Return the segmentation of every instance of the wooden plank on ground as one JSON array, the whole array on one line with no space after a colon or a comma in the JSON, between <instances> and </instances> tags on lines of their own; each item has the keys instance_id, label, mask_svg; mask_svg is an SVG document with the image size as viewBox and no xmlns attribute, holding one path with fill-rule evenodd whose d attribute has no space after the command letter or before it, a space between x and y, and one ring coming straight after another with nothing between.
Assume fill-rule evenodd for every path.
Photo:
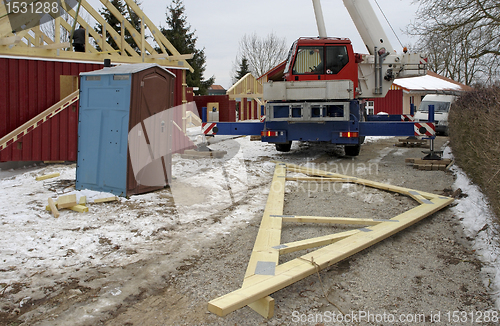
<instances>
[{"instance_id":1,"label":"wooden plank on ground","mask_svg":"<svg viewBox=\"0 0 500 326\"><path fill-rule=\"evenodd\" d=\"M278 250L281 255L302 250L314 248L327 245L346 238L361 231L358 230L349 230L351 231L342 232L314 238L287 243L280 245L274 248Z\"/></svg>"},{"instance_id":2,"label":"wooden plank on ground","mask_svg":"<svg viewBox=\"0 0 500 326\"><path fill-rule=\"evenodd\" d=\"M58 211L54 202L52 198L48 198L49 208L50 206L51 211L55 218L58 218L60 215L59 211Z\"/></svg>"},{"instance_id":3,"label":"wooden plank on ground","mask_svg":"<svg viewBox=\"0 0 500 326\"><path fill-rule=\"evenodd\" d=\"M443 164L447 165L447 164L451 163L452 160L451 159L433 160L415 159L414 158L412 163L417 164Z\"/></svg>"},{"instance_id":4,"label":"wooden plank on ground","mask_svg":"<svg viewBox=\"0 0 500 326\"><path fill-rule=\"evenodd\" d=\"M282 218L280 217L283 213L286 175L286 166L283 164L278 164L275 169L270 191L264 212L261 224L248 265L242 287L244 289L247 285L246 278L261 273L266 273L266 268L273 269L278 265L279 259L279 251L275 250L269 250L269 248L280 245L281 239ZM266 318L270 318L274 312L274 299L268 296L264 296L253 301L248 304L252 309Z\"/></svg>"},{"instance_id":5,"label":"wooden plank on ground","mask_svg":"<svg viewBox=\"0 0 500 326\"><path fill-rule=\"evenodd\" d=\"M308 177L287 177L286 180L289 181L300 181L319 182L349 182L350 179L342 178L334 178Z\"/></svg>"},{"instance_id":6,"label":"wooden plank on ground","mask_svg":"<svg viewBox=\"0 0 500 326\"><path fill-rule=\"evenodd\" d=\"M77 205L70 207L71 210L82 213L87 212L89 211L88 207L83 205Z\"/></svg>"},{"instance_id":7,"label":"wooden plank on ground","mask_svg":"<svg viewBox=\"0 0 500 326\"><path fill-rule=\"evenodd\" d=\"M103 203L115 201L118 201L118 197L114 196L114 197L103 198L99 199L96 199L95 198L94 203Z\"/></svg>"},{"instance_id":8,"label":"wooden plank on ground","mask_svg":"<svg viewBox=\"0 0 500 326\"><path fill-rule=\"evenodd\" d=\"M69 208L77 205L76 194L74 194L70 195L60 196L57 201L57 205L58 209L67 208Z\"/></svg>"},{"instance_id":9,"label":"wooden plank on ground","mask_svg":"<svg viewBox=\"0 0 500 326\"><path fill-rule=\"evenodd\" d=\"M426 143L427 140L421 139L398 139L399 142L408 143Z\"/></svg>"},{"instance_id":10,"label":"wooden plank on ground","mask_svg":"<svg viewBox=\"0 0 500 326\"><path fill-rule=\"evenodd\" d=\"M323 171L311 168L304 167L293 164L287 164L287 170L293 172L297 172L312 175L324 177L339 178L344 178L349 179L349 182L364 185L373 188L375 188L387 191L396 192L405 195L409 195L409 193L412 189L382 183L364 179L361 179L344 175L331 172ZM434 196L434 194L422 192L419 192L423 195L427 195Z\"/></svg>"},{"instance_id":11,"label":"wooden plank on ground","mask_svg":"<svg viewBox=\"0 0 500 326\"><path fill-rule=\"evenodd\" d=\"M254 281L253 276L248 277L249 286L232 292L209 302L208 310L220 316L224 316L231 312L283 288L314 273L319 269L323 269L348 257L396 233L450 204L454 200L449 198L445 199L433 199L434 205L421 205L395 217L398 222L386 222L366 229L351 236L286 263L277 266L273 275L258 275Z\"/></svg>"},{"instance_id":12,"label":"wooden plank on ground","mask_svg":"<svg viewBox=\"0 0 500 326\"><path fill-rule=\"evenodd\" d=\"M54 178L60 176L60 173L53 173L51 174L50 174L39 176L36 177L36 181L40 181L45 180L52 178Z\"/></svg>"},{"instance_id":13,"label":"wooden plank on ground","mask_svg":"<svg viewBox=\"0 0 500 326\"><path fill-rule=\"evenodd\" d=\"M302 223L322 223L337 224L360 225L377 225L385 220L367 219L356 218L336 217L328 217L306 216L283 216L283 222Z\"/></svg>"},{"instance_id":14,"label":"wooden plank on ground","mask_svg":"<svg viewBox=\"0 0 500 326\"><path fill-rule=\"evenodd\" d=\"M264 305L269 295L320 270L352 255L408 227L447 206L453 202L453 198L445 197L425 192L380 183L368 180L355 178L349 181L375 188L399 193L410 196L422 204L389 220L385 220L374 225L356 230L351 234L337 234L338 239L333 235L294 242L283 245L266 246L263 241L256 242L252 256L260 263L265 263L263 271L258 273L254 267L250 268L250 263L242 288L208 302L208 310L220 316L224 316L233 311L247 305ZM335 242L322 248L306 254L283 264L275 266L273 261L265 262L262 258L275 257L276 252L281 253L286 252L286 247L293 251L324 245L328 241ZM276 213L266 217L266 223L262 223L258 233L269 239L276 236L278 228L277 221L272 218L281 218L281 222L296 218ZM323 177L342 178L346 176L290 164L286 164L287 169L311 175ZM325 221L334 218L322 217L303 217L305 221L316 222L321 219ZM273 200L271 191L266 206L274 207L274 203L269 202ZM278 167L277 166L273 180L275 181ZM266 308L270 312L270 303ZM280 179L286 179L282 175Z\"/></svg>"}]
</instances>

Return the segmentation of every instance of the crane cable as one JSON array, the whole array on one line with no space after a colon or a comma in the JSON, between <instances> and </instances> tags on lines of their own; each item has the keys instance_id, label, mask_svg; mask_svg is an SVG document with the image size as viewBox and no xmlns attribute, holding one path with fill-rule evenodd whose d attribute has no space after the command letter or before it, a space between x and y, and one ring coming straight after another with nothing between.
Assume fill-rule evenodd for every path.
<instances>
[{"instance_id":1,"label":"crane cable","mask_svg":"<svg viewBox=\"0 0 500 326\"><path fill-rule=\"evenodd\" d=\"M398 41L402 48L403 47L404 47L398 36L392 26L382 9L377 0L374 0L379 9L386 21L389 25L392 31L396 37Z\"/></svg>"}]
</instances>

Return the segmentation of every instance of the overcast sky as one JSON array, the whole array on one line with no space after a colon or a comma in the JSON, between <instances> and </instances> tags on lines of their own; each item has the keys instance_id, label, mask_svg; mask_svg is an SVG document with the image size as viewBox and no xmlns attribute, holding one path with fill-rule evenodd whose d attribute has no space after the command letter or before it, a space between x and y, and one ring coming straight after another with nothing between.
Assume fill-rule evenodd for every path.
<instances>
[{"instance_id":1,"label":"overcast sky","mask_svg":"<svg viewBox=\"0 0 500 326\"><path fill-rule=\"evenodd\" d=\"M256 33L259 37L264 37L273 32L279 37L284 38L289 46L298 38L304 36L317 36L318 32L311 0L183 0L187 21L198 38L196 46L200 49L205 48L207 63L204 77L208 78L212 75L216 77L215 84L221 85L226 89L230 87L232 70L239 46L240 39L246 34ZM329 36L350 38L356 52L367 53L363 43L350 17L341 0L321 0L327 32ZM403 44L407 45L416 41L403 33L407 25L414 20L415 13L419 7L410 0L377 0ZM142 8L146 15L158 26L166 26L166 8L171 5L172 0L142 0ZM376 5L375 0L369 0L373 7L392 45L399 52L403 51L399 43ZM100 9L103 5L97 0L90 0L96 9Z\"/></svg>"}]
</instances>

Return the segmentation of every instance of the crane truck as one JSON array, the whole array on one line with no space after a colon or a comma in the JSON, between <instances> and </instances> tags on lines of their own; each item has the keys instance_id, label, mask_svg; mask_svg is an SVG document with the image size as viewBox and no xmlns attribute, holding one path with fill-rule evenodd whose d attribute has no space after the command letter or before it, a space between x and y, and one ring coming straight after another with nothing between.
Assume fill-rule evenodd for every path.
<instances>
[{"instance_id":1,"label":"crane truck","mask_svg":"<svg viewBox=\"0 0 500 326\"><path fill-rule=\"evenodd\" d=\"M419 53L408 53L405 48L402 54L397 54L390 43L368 0L342 0L366 46L368 54L355 53L349 38L327 37L320 0L312 0L319 32L319 37L301 37L292 44L287 60L281 64L282 73L281 80L270 80L264 84L263 98L265 102L265 120L260 122L235 122L203 123L203 132L208 135L261 135L263 142L275 143L277 151L289 152L293 141L326 142L345 146L345 153L349 156L358 156L364 136L432 136L433 123L416 124L393 117L375 121L367 121L362 105L365 99L385 97L395 78L419 76L424 75L427 70L426 58Z\"/></svg>"}]
</instances>

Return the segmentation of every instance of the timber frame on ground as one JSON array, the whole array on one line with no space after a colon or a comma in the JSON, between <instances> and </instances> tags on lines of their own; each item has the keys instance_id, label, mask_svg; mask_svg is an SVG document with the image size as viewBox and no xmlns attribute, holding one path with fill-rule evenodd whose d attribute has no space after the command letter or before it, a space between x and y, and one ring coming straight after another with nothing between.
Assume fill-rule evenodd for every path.
<instances>
[{"instance_id":1,"label":"timber frame on ground","mask_svg":"<svg viewBox=\"0 0 500 326\"><path fill-rule=\"evenodd\" d=\"M277 162L270 191L260 227L241 288L209 302L208 307L209 311L220 316L224 316L247 305L266 318L271 318L274 313L274 300L269 295L310 275L336 263L406 228L449 205L453 202L453 198L372 181L295 165ZM390 219L366 219L342 217L283 216L285 181L298 181L352 183L408 196L417 201L420 205ZM282 222L299 223L319 223L361 225L365 227L310 239L281 244ZM323 247L282 264L279 264L279 257L283 254L318 247ZM287 177L287 172L304 173L309 177Z\"/></svg>"}]
</instances>

